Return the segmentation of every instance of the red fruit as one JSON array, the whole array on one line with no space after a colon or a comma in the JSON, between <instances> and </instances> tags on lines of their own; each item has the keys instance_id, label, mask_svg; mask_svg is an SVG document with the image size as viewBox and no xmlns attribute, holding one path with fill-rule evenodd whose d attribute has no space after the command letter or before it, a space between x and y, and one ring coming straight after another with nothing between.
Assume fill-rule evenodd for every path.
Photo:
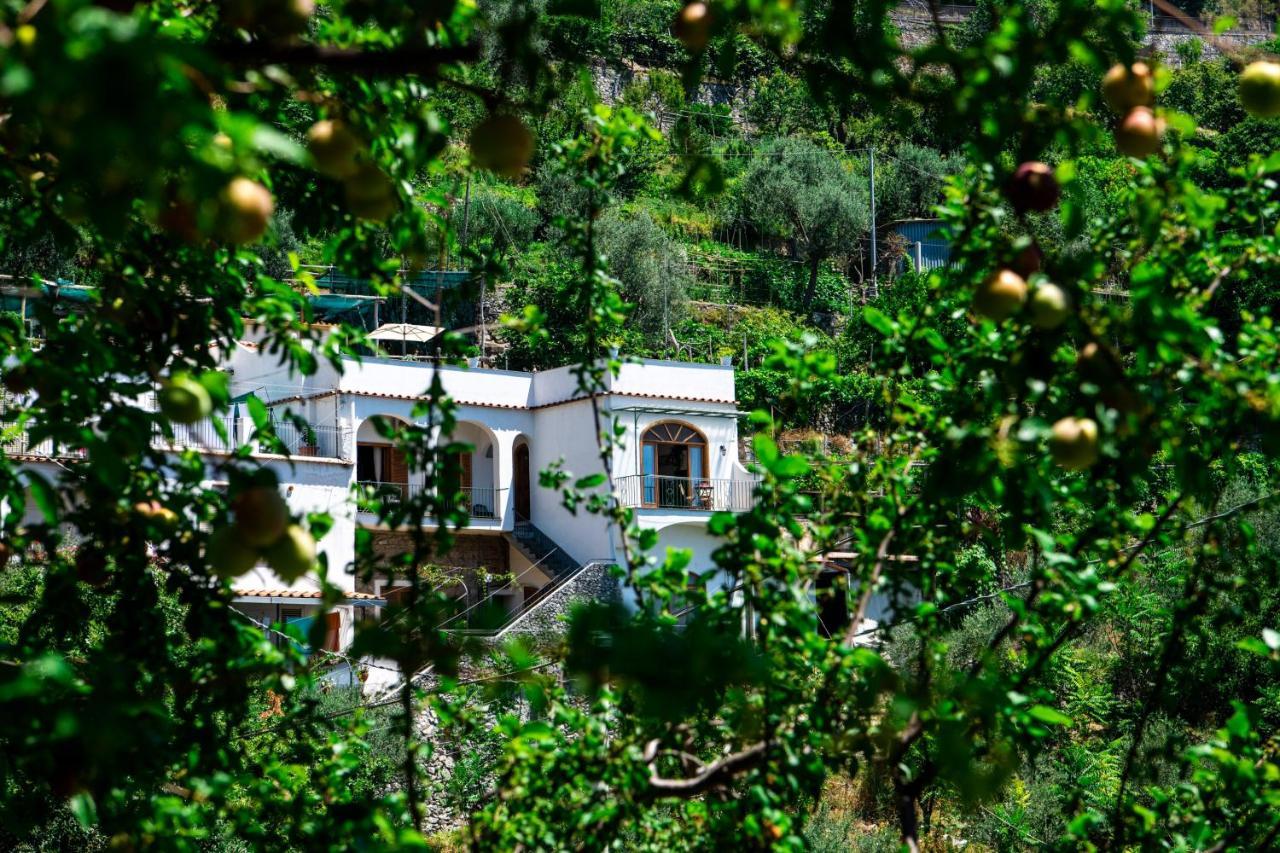
<instances>
[{"instance_id":1,"label":"red fruit","mask_svg":"<svg viewBox=\"0 0 1280 853\"><path fill-rule=\"evenodd\" d=\"M1030 211L1043 212L1051 209L1058 203L1060 196L1060 188L1051 167L1041 162L1032 161L1021 164L1014 173L1008 187L1008 196L1015 210L1020 213Z\"/></svg>"},{"instance_id":2,"label":"red fruit","mask_svg":"<svg viewBox=\"0 0 1280 853\"><path fill-rule=\"evenodd\" d=\"M1127 113L1117 127L1115 133L1117 149L1127 155L1139 158L1147 157L1158 150L1163 129L1163 122L1158 119L1152 110L1146 107L1136 107Z\"/></svg>"},{"instance_id":3,"label":"red fruit","mask_svg":"<svg viewBox=\"0 0 1280 853\"><path fill-rule=\"evenodd\" d=\"M1037 245L1032 243L1017 254L1010 265L1010 269L1025 279L1042 269L1043 261L1043 254Z\"/></svg>"}]
</instances>

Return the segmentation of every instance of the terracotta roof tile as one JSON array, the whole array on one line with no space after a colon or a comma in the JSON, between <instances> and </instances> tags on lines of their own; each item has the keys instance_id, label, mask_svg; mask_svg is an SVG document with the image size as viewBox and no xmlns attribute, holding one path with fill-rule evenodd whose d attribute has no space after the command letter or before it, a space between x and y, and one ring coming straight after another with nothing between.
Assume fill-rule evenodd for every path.
<instances>
[{"instance_id":1,"label":"terracotta roof tile","mask_svg":"<svg viewBox=\"0 0 1280 853\"><path fill-rule=\"evenodd\" d=\"M737 401L711 398L694 397L627 391L609 391L600 396L632 397L663 400L731 405L737 405ZM589 399L585 394L561 400L529 406L455 399L456 405L531 411L563 405ZM356 396L415 401L427 399L423 396L352 390L347 390L340 393Z\"/></svg>"},{"instance_id":2,"label":"terracotta roof tile","mask_svg":"<svg viewBox=\"0 0 1280 853\"><path fill-rule=\"evenodd\" d=\"M259 589L243 589L237 588L232 590L237 597L266 598L293 598L322 599L323 593L318 590ZM373 601L382 600L380 596L368 593L349 591L342 593L343 598L351 600L368 600Z\"/></svg>"}]
</instances>

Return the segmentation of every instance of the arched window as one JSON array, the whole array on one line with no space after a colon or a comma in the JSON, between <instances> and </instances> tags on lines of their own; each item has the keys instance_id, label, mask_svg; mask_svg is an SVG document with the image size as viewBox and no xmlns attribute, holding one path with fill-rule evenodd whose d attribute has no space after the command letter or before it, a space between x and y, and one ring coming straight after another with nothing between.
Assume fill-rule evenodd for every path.
<instances>
[{"instance_id":1,"label":"arched window","mask_svg":"<svg viewBox=\"0 0 1280 853\"><path fill-rule=\"evenodd\" d=\"M641 443L644 480L644 505L649 506L684 508L697 508L707 476L707 442L702 434L686 424L675 422L662 422L651 427L643 434Z\"/></svg>"}]
</instances>

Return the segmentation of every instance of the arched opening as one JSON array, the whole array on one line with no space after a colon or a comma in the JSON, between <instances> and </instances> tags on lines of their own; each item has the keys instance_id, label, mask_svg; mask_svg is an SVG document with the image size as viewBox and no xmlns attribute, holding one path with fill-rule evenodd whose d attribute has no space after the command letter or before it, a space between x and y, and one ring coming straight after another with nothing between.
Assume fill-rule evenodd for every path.
<instances>
[{"instance_id":1,"label":"arched opening","mask_svg":"<svg viewBox=\"0 0 1280 853\"><path fill-rule=\"evenodd\" d=\"M366 419L358 428L356 436L356 478L358 483L368 491L383 500L405 499L409 488L409 470L403 451L393 445L391 441L380 434L371 419ZM385 416L386 420L402 423L399 419Z\"/></svg>"},{"instance_id":2,"label":"arched opening","mask_svg":"<svg viewBox=\"0 0 1280 853\"><path fill-rule=\"evenodd\" d=\"M449 437L450 441L469 444L472 449L458 453L460 469L460 489L462 508L474 519L492 519L497 517L500 502L498 490L495 486L498 464L496 439L490 430L481 423L461 420Z\"/></svg>"},{"instance_id":3,"label":"arched opening","mask_svg":"<svg viewBox=\"0 0 1280 853\"><path fill-rule=\"evenodd\" d=\"M527 442L522 441L514 448L513 463L514 509L517 523L531 521L531 487L530 464L530 450Z\"/></svg>"},{"instance_id":4,"label":"arched opening","mask_svg":"<svg viewBox=\"0 0 1280 853\"><path fill-rule=\"evenodd\" d=\"M678 422L662 422L652 426L642 435L643 505L653 507L700 509L710 505L712 496L709 492L707 448L707 440L701 433L689 425Z\"/></svg>"}]
</instances>

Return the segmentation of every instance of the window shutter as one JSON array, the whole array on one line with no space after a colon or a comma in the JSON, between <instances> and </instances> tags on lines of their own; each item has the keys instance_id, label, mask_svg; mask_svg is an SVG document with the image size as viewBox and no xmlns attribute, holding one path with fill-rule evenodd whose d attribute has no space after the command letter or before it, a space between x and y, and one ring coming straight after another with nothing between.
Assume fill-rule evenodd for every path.
<instances>
[{"instance_id":1,"label":"window shutter","mask_svg":"<svg viewBox=\"0 0 1280 853\"><path fill-rule=\"evenodd\" d=\"M404 453L400 448L390 447L388 451L389 471L384 481L399 484L406 484L408 480L408 469Z\"/></svg>"},{"instance_id":2,"label":"window shutter","mask_svg":"<svg viewBox=\"0 0 1280 853\"><path fill-rule=\"evenodd\" d=\"M338 651L340 642L341 618L341 614L336 611L326 613L326 631L323 649L327 651Z\"/></svg>"}]
</instances>

